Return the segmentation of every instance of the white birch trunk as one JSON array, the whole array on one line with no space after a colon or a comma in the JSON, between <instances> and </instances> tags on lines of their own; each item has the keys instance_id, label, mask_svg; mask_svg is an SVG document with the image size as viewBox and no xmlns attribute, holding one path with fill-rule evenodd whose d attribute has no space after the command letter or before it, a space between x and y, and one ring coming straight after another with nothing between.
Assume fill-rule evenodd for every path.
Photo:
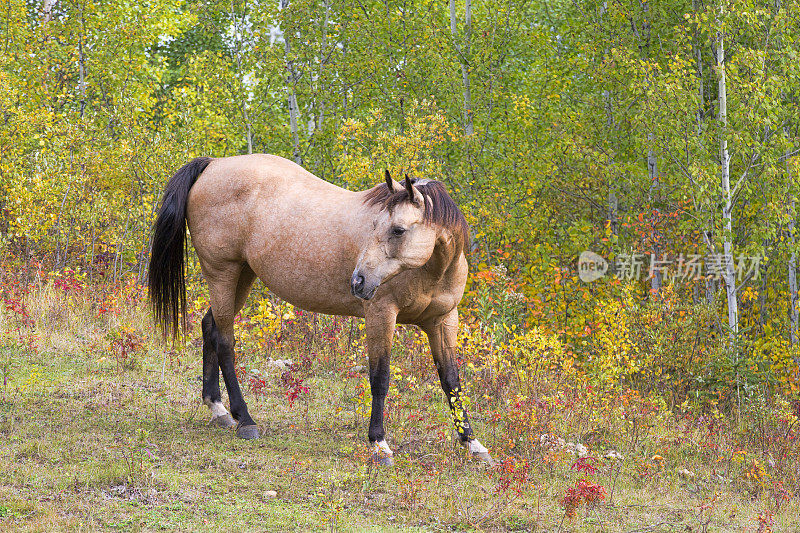
<instances>
[{"instance_id":1,"label":"white birch trunk","mask_svg":"<svg viewBox=\"0 0 800 533\"><path fill-rule=\"evenodd\" d=\"M788 229L790 244L792 252L790 258L788 268L788 278L790 305L789 313L790 325L790 343L792 347L797 343L798 313L797 259L795 233L796 201L792 195L791 202L790 215L788 225ZM793 183L793 178L790 165L791 147L787 147L785 154L787 178L787 183ZM789 128L787 125L784 129L784 134L787 140L791 138ZM800 356L794 354L793 357L796 365L800 368ZM781 7L781 0L776 0L775 5L776 11L780 11ZM778 47L782 46L782 37L779 33L778 40ZM793 195L794 193L793 186L790 190ZM782 98L786 98L785 94L782 93Z\"/></svg>"},{"instance_id":2,"label":"white birch trunk","mask_svg":"<svg viewBox=\"0 0 800 533\"><path fill-rule=\"evenodd\" d=\"M654 136L651 132L647 134L648 150L647 161L648 171L648 175L650 182L650 197L651 201L656 200L659 192L660 185L657 161L653 148L654 140ZM654 270L651 280L651 290L657 297L663 282L661 270ZM653 251L654 259L658 262L661 251L657 242L660 236L658 230L654 229L654 233L653 237L656 242L653 246ZM658 209L654 209L655 213L659 213Z\"/></svg>"},{"instance_id":3,"label":"white birch trunk","mask_svg":"<svg viewBox=\"0 0 800 533\"><path fill-rule=\"evenodd\" d=\"M611 255L615 256L616 254L613 237L617 236L618 199L615 193L614 181L616 172L612 169L609 174L608 214L609 228L612 236L611 245ZM614 107L611 95L608 90L604 90L602 94L604 103L604 110L606 114L606 127L608 132L611 132L614 127L613 114ZM605 0L601 5L600 12L601 22L604 18L607 11L607 2ZM609 261L610 274L615 276L615 261ZM609 162L609 168L614 169L616 161L612 158ZM607 45L604 51L604 56L608 58L609 50Z\"/></svg>"},{"instance_id":4,"label":"white birch trunk","mask_svg":"<svg viewBox=\"0 0 800 533\"><path fill-rule=\"evenodd\" d=\"M324 0L324 16L321 31L320 50L318 56L318 65L317 82L315 102L317 113L313 134L314 137L322 133L327 101L322 97L326 94L324 72L327 62L327 32L330 16L330 0ZM317 157L314 162L313 172L325 180L324 167L321 167L321 153L317 150Z\"/></svg>"},{"instance_id":5,"label":"white birch trunk","mask_svg":"<svg viewBox=\"0 0 800 533\"><path fill-rule=\"evenodd\" d=\"M614 172L612 171L612 176L609 180L608 209L608 218L612 237L617 235L617 222L618 200L614 188ZM613 104L609 91L603 91L604 105L606 116L606 122L607 130L611 133L613 126ZM614 169L615 161L612 159L609 164L610 168ZM613 273L613 261L611 264ZM606 49L606 54L609 52Z\"/></svg>"},{"instance_id":6,"label":"white birch trunk","mask_svg":"<svg viewBox=\"0 0 800 533\"><path fill-rule=\"evenodd\" d=\"M43 17L42 19L45 24L52 20L52 10L57 0L43 0Z\"/></svg>"},{"instance_id":7,"label":"white birch trunk","mask_svg":"<svg viewBox=\"0 0 800 533\"><path fill-rule=\"evenodd\" d=\"M81 24L81 32L79 36L78 64L79 68L79 90L81 95L80 106L80 117L82 118L84 115L86 104L86 76L85 63L86 59L83 40L84 38L84 28L85 24L83 6L80 7Z\"/></svg>"},{"instance_id":8,"label":"white birch trunk","mask_svg":"<svg viewBox=\"0 0 800 533\"><path fill-rule=\"evenodd\" d=\"M693 43L695 47L696 63L697 75L699 83L698 92L699 101L696 113L696 135L701 145L703 144L702 139L704 116L705 93L703 76L704 72L702 56L702 48L699 43L696 33ZM713 279L706 277L705 282L705 296L706 302L710 305L714 305L716 290L716 285ZM714 253L714 249L712 239L713 234L710 227L706 226L701 232L706 249L707 257ZM693 13L697 13L699 4L699 0L692 0ZM701 213L705 210L701 208Z\"/></svg>"},{"instance_id":9,"label":"white birch trunk","mask_svg":"<svg viewBox=\"0 0 800 533\"><path fill-rule=\"evenodd\" d=\"M235 10L234 0L231 0L231 15L234 26L235 36L238 42L236 43L235 56L237 67L237 75L239 83L242 89L240 108L245 124L245 133L248 149L248 154L253 154L252 127L248 106L247 91L244 82L244 77L242 73L242 64L241 57L242 37L241 28L237 20L237 16Z\"/></svg>"},{"instance_id":10,"label":"white birch trunk","mask_svg":"<svg viewBox=\"0 0 800 533\"><path fill-rule=\"evenodd\" d=\"M289 33L285 31L283 35L285 56L288 71L287 80L288 103L290 119L290 127L292 136L293 152L293 159L298 164L302 164L302 159L300 155L298 125L298 108L296 91L297 73L293 61L289 60L291 49ZM280 0L281 9L285 9L289 4L289 0Z\"/></svg>"},{"instance_id":11,"label":"white birch trunk","mask_svg":"<svg viewBox=\"0 0 800 533\"><path fill-rule=\"evenodd\" d=\"M795 202L792 198L791 205L791 212L788 227L789 236L792 253L790 257L788 268L788 279L790 298L790 342L793 347L797 341L798 310L797 308L798 300L797 291L798 291L796 274L797 270L797 258L795 250L795 225L794 221L795 211Z\"/></svg>"},{"instance_id":12,"label":"white birch trunk","mask_svg":"<svg viewBox=\"0 0 800 533\"><path fill-rule=\"evenodd\" d=\"M634 34L639 43L645 70L645 81L649 90L652 82L649 64L649 49L651 38L651 25L649 19L649 3L645 2L642 4L643 16L643 21L641 35L636 29L635 21L631 20ZM654 135L652 131L647 131L647 161L649 184L649 199L651 203L658 200L660 185L657 160L654 148ZM660 270L653 270L653 276L651 280L651 292L657 296L662 285L662 274ZM658 261L661 253L658 243L660 236L658 230L654 228L653 233L654 244L652 248L652 256L654 261ZM656 217L660 214L658 210L654 208L654 213Z\"/></svg>"},{"instance_id":13,"label":"white birch trunk","mask_svg":"<svg viewBox=\"0 0 800 533\"><path fill-rule=\"evenodd\" d=\"M330 10L330 4L329 0L324 1L325 12L322 29L321 44L319 59L319 64L318 79L321 86L323 83L323 72L326 64L327 46L327 30L329 22ZM324 100L319 103L319 110L316 129L322 131L325 110L326 106L326 102ZM319 94L325 94L324 87L320 86Z\"/></svg>"},{"instance_id":14,"label":"white birch trunk","mask_svg":"<svg viewBox=\"0 0 800 533\"><path fill-rule=\"evenodd\" d=\"M732 194L730 182L730 162L727 145L727 107L725 61L724 40L723 32L719 31L717 37L717 65L720 135L720 148L721 182L724 206L723 211L723 226L725 233L723 240L724 268L724 280L726 287L728 323L732 336L738 332L738 310L736 292L736 282L733 261L732 212Z\"/></svg>"},{"instance_id":15,"label":"white birch trunk","mask_svg":"<svg viewBox=\"0 0 800 533\"><path fill-rule=\"evenodd\" d=\"M658 170L658 164L654 148L655 141L653 131L647 131L647 158L648 176L650 184L649 193L651 204L658 201L658 197L660 193L660 178ZM645 75L648 89L652 83L649 65L650 26L649 17L649 3L643 3L644 19L645 20L643 29L644 37L644 44L643 49L646 54ZM658 296L662 283L662 272L659 270L654 270L651 280L651 290L654 296ZM653 257L657 262L661 253L658 243L660 239L660 233L654 226L653 231ZM653 208L657 223L657 219L660 214L658 208Z\"/></svg>"},{"instance_id":16,"label":"white birch trunk","mask_svg":"<svg viewBox=\"0 0 800 533\"><path fill-rule=\"evenodd\" d=\"M457 22L456 13L455 0L449 0L450 20L451 32L455 48L458 55L462 73L462 79L464 106L464 114L465 134L469 136L473 135L474 131L470 84L468 57L470 52L471 26L471 0L465 0L465 15L464 44L463 48L459 46L458 41Z\"/></svg>"}]
</instances>

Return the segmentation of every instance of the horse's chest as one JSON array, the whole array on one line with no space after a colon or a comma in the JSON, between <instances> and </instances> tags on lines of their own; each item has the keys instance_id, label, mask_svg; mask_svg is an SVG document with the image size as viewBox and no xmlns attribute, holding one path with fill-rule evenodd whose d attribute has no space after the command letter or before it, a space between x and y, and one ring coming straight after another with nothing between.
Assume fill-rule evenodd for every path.
<instances>
[{"instance_id":1,"label":"horse's chest","mask_svg":"<svg viewBox=\"0 0 800 533\"><path fill-rule=\"evenodd\" d=\"M403 321L415 322L428 320L431 317L443 315L447 313L455 307L458 303L459 298L452 294L439 292L429 293L421 293L410 290L405 290L396 295L400 310L400 314L399 318Z\"/></svg>"},{"instance_id":2,"label":"horse's chest","mask_svg":"<svg viewBox=\"0 0 800 533\"><path fill-rule=\"evenodd\" d=\"M431 300L431 296L424 293L412 286L403 287L395 293L397 303L402 314L411 315L415 315L421 313L429 304Z\"/></svg>"}]
</instances>

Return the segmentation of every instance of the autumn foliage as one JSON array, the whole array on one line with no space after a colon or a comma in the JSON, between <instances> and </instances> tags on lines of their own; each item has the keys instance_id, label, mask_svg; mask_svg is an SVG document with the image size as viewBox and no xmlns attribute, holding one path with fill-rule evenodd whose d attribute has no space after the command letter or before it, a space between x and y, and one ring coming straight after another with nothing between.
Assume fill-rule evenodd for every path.
<instances>
[{"instance_id":1,"label":"autumn foliage","mask_svg":"<svg viewBox=\"0 0 800 533\"><path fill-rule=\"evenodd\" d=\"M20 371L19 358L44 354L60 357L70 345L119 379L141 370L146 355L157 354L161 366L147 376L189 371L200 348L196 330L166 351L158 344L144 301L150 230L164 184L174 171L193 157L269 152L292 159L327 181L356 191L381 182L383 170L444 181L471 225L470 274L460 310L459 362L470 410L502 463L492 474L494 506L508 505L555 486L548 498L572 520L613 502L617 479L644 490L680 482L709 492L727 486L743 497L765 502L752 529L769 532L780 510L796 503L800 484L800 368L796 233L798 180L799 4L791 2L475 2L468 25L465 2L402 2L239 2L151 0L131 3L6 0L0 22L0 359L5 396L34 389L41 375ZM347 384L336 409L358 423L370 412L369 386L364 367L363 324L355 319L317 315L294 308L259 286L236 320L237 370L249 395L264 399L275 393L291 410L307 411L319 375L335 376ZM397 329L387 420L407 442L448 442L450 427L417 413L408 395L434 398L432 372L423 333L411 328ZM193 253L188 254L189 322L195 329L210 303ZM580 255L589 250L608 262L608 272L590 283L581 279ZM718 268L726 253L737 266L758 262L726 283ZM700 527L721 503L705 492L696 510ZM430 480L422 476L405 497L417 502ZM294 361L281 369L273 365L279 356Z\"/></svg>"}]
</instances>

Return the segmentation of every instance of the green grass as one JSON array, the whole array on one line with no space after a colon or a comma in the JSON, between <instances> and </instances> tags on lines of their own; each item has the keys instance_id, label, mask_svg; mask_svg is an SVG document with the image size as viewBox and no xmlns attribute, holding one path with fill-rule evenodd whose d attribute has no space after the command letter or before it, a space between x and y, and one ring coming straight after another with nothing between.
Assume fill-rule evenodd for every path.
<instances>
[{"instance_id":1,"label":"green grass","mask_svg":"<svg viewBox=\"0 0 800 533\"><path fill-rule=\"evenodd\" d=\"M411 511L395 501L405 495L397 490L397 482L422 469L401 456L396 470L371 468L367 461L362 428L355 428L346 415L335 416L329 397L342 394L342 378L332 377L313 380L311 399L290 409L279 394L258 398L248 395L253 416L262 424L264 438L249 443L235 438L232 432L208 426L206 408L200 404L197 370L170 371L162 382L157 360L141 360L141 369L118 374L115 364L45 353L26 359L20 353L13 372L29 382L17 390L8 390L0 407L0 520L18 530L83 529L182 529L302 531L330 528L358 531L404 529L427 520L414 520ZM481 474L482 464L463 465L466 476ZM277 499L263 496L268 489L277 491ZM463 462L455 453L444 463Z\"/></svg>"},{"instance_id":2,"label":"green grass","mask_svg":"<svg viewBox=\"0 0 800 533\"><path fill-rule=\"evenodd\" d=\"M200 356L196 338L166 358L138 310L118 323L76 318L80 309L60 327L37 325L39 350L33 352L7 342L0 355L9 365L9 380L0 397L0 531L595 531L614 532L758 531L758 513L772 510L775 531L800 531L800 510L796 496L777 508L767 491L747 491L745 482L714 478L716 467L699 459L700 442L688 441L663 452L666 468L645 477L637 475L637 458L648 458L677 434L671 422L643 427L637 441L631 445L615 421L609 421L608 443L591 450L596 456L612 446L625 454L619 476L605 467L594 478L606 487L609 498L592 508L580 507L575 517L565 519L559 500L580 476L569 467L575 459L564 453L549 456L541 452L526 478L517 478L506 490L499 483L503 475L469 458L451 440L451 423L431 362L413 354L406 359L399 349L394 362L405 379L396 379L389 401L388 440L397 453L395 466L374 468L365 440L369 397L358 396L365 376L340 371L344 361L315 361L306 381L311 391L289 406L277 372L268 373L266 394L246 393L252 416L261 426L264 438L254 441L237 440L231 431L208 426L209 413L200 400ZM135 324L146 343L119 364L110 350L107 331L121 324ZM483 442L501 459L509 453L508 438L477 413L475 427ZM587 421L566 412L561 435L580 435ZM265 354L245 353L248 365L265 369ZM698 474L686 481L674 472L683 466Z\"/></svg>"}]
</instances>

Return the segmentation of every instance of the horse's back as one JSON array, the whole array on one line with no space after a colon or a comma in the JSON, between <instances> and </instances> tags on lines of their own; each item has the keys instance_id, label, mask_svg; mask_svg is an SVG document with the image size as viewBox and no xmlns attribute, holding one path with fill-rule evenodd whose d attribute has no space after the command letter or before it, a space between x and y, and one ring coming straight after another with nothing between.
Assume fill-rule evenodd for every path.
<instances>
[{"instance_id":1,"label":"horse's back","mask_svg":"<svg viewBox=\"0 0 800 533\"><path fill-rule=\"evenodd\" d=\"M306 217L322 209L323 214L352 197L353 193L320 179L293 162L279 156L263 154L254 154L214 159L197 180L190 192L187 217L190 226L206 227L212 224L217 227L228 227L228 235L239 224L256 224L265 222L264 217L272 218L270 226L278 227L281 220L294 219L299 213Z\"/></svg>"},{"instance_id":2,"label":"horse's back","mask_svg":"<svg viewBox=\"0 0 800 533\"><path fill-rule=\"evenodd\" d=\"M352 228L362 207L361 195L338 187L318 178L295 163L278 156L260 154L214 159L198 179L190 193L187 219L193 243L205 272L216 268L225 269L246 262L270 289L283 298L304 308L339 313L357 311L361 304L349 293L349 279L355 264L359 246Z\"/></svg>"},{"instance_id":3,"label":"horse's back","mask_svg":"<svg viewBox=\"0 0 800 533\"><path fill-rule=\"evenodd\" d=\"M311 194L329 195L348 192L315 176L296 163L279 156L268 154L251 154L214 159L197 181L194 189L208 190L212 195L231 193L240 195L244 192L264 192L263 189L272 189L273 196L298 191L306 195Z\"/></svg>"}]
</instances>

